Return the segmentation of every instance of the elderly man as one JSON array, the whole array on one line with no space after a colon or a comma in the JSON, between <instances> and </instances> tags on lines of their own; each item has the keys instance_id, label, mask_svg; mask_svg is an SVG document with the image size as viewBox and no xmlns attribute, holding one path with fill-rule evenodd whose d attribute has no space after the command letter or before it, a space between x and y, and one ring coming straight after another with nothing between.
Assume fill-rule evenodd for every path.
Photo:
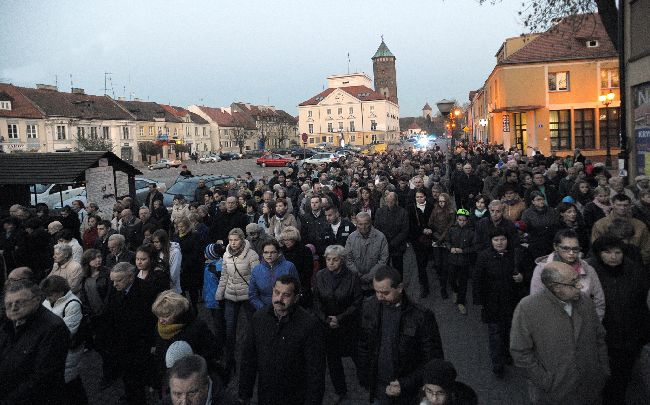
<instances>
[{"instance_id":1,"label":"elderly man","mask_svg":"<svg viewBox=\"0 0 650 405\"><path fill-rule=\"evenodd\" d=\"M623 194L629 197L631 201L635 201L636 197L634 192L628 188L624 187L624 179L618 176L609 178L608 182L610 190L610 199L614 197L617 194Z\"/></svg>"},{"instance_id":2,"label":"elderly man","mask_svg":"<svg viewBox=\"0 0 650 405\"><path fill-rule=\"evenodd\" d=\"M198 355L193 354L181 358L174 362L168 372L169 380L168 380L170 395L169 403L173 405L215 405L223 403L223 399L217 386L217 382L209 375L208 371L207 364L204 358ZM169 402L162 402L166 404Z\"/></svg>"},{"instance_id":3,"label":"elderly man","mask_svg":"<svg viewBox=\"0 0 650 405\"><path fill-rule=\"evenodd\" d=\"M62 389L64 385L64 368L70 342L70 335L64 321L41 305L42 292L39 287L26 280L8 282L4 290L4 305L7 312L0 322L0 404L62 404Z\"/></svg>"},{"instance_id":4,"label":"elderly man","mask_svg":"<svg viewBox=\"0 0 650 405\"><path fill-rule=\"evenodd\" d=\"M156 219L151 216L151 210L146 207L141 207L138 212L139 222L134 226L132 234L133 238L130 242L130 249L134 251L142 244L144 240L144 225L151 224L158 229L159 223Z\"/></svg>"},{"instance_id":5,"label":"elderly man","mask_svg":"<svg viewBox=\"0 0 650 405\"><path fill-rule=\"evenodd\" d=\"M403 273L403 255L407 245L407 238L409 234L409 219L407 211L398 205L398 198L396 192L389 192L385 198L386 205L382 206L375 212L374 225L378 230L384 234L389 244L389 253L392 266L402 275Z\"/></svg>"},{"instance_id":6,"label":"elderly man","mask_svg":"<svg viewBox=\"0 0 650 405\"><path fill-rule=\"evenodd\" d=\"M473 205L473 198L480 193L483 187L483 183L480 177L473 173L473 169L471 163L464 163L462 170L462 174L457 174L454 178L453 189L457 208L471 209Z\"/></svg>"},{"instance_id":7,"label":"elderly man","mask_svg":"<svg viewBox=\"0 0 650 405\"><path fill-rule=\"evenodd\" d=\"M128 247L134 250L138 247L137 244L137 238L136 234L137 228L140 222L139 218L135 217L131 209L123 209L120 213L120 220L118 223L118 233L124 236ZM137 245L134 247L132 246Z\"/></svg>"},{"instance_id":8,"label":"elderly man","mask_svg":"<svg viewBox=\"0 0 650 405\"><path fill-rule=\"evenodd\" d=\"M370 214L366 212L361 212L356 215L357 225L357 230L351 233L347 240L345 248L347 252L346 265L350 270L358 274L361 278L361 284L364 291L364 295L369 296L373 294L372 285L374 274L379 267L388 263L389 255L389 247L385 235L372 226Z\"/></svg>"},{"instance_id":9,"label":"elderly man","mask_svg":"<svg viewBox=\"0 0 650 405\"><path fill-rule=\"evenodd\" d=\"M60 276L67 280L71 290L74 294L78 294L81 290L83 278L83 271L80 263L75 261L73 257L72 249L68 244L60 243L54 246L54 254L53 252L54 265L48 276L52 276L55 275Z\"/></svg>"},{"instance_id":10,"label":"elderly man","mask_svg":"<svg viewBox=\"0 0 650 405\"><path fill-rule=\"evenodd\" d=\"M146 379L142 378L147 372L150 350L154 343L155 319L151 310L156 295L150 284L136 277L136 268L131 263L117 263L111 270L110 275L112 286L108 294L105 313L100 340L101 351L104 362L104 376L108 381L121 376L124 382L125 392L127 403L134 405L147 403L145 392Z\"/></svg>"},{"instance_id":11,"label":"elderly man","mask_svg":"<svg viewBox=\"0 0 650 405\"><path fill-rule=\"evenodd\" d=\"M226 245L228 242L228 235L231 230L236 228L245 229L248 222L246 215L237 202L237 197L231 196L226 199L225 205L226 209L217 214L212 223L210 230L210 241L220 241Z\"/></svg>"},{"instance_id":12,"label":"elderly man","mask_svg":"<svg viewBox=\"0 0 650 405\"><path fill-rule=\"evenodd\" d=\"M585 295L581 293L581 277L570 265L560 262L551 262L546 265L541 273L541 279L545 289L541 292L524 298L516 307L512 324L510 350L515 365L526 370L530 382L529 393L532 404L575 405L600 403L601 391L609 374L609 369L604 329L597 315L593 302Z\"/></svg>"},{"instance_id":13,"label":"elderly man","mask_svg":"<svg viewBox=\"0 0 650 405\"><path fill-rule=\"evenodd\" d=\"M324 330L316 317L310 312L297 305L298 293L301 287L298 279L290 275L279 276L273 286L271 305L257 311L253 316L250 329L243 344L239 386L240 403L248 403L253 394L256 377L258 382L257 387L258 403L268 405L300 405L307 404L314 405L321 404L324 392L325 370Z\"/></svg>"},{"instance_id":14,"label":"elderly man","mask_svg":"<svg viewBox=\"0 0 650 405\"><path fill-rule=\"evenodd\" d=\"M316 252L319 256L322 256L326 247L323 240L323 236L326 232L328 226L325 214L322 208L322 202L320 196L315 193L309 200L309 208L305 214L300 217L302 242L305 244L313 244L316 248Z\"/></svg>"},{"instance_id":15,"label":"elderly man","mask_svg":"<svg viewBox=\"0 0 650 405\"><path fill-rule=\"evenodd\" d=\"M74 238L71 230L67 229L63 229L56 234L57 242L60 243L65 244L70 246L72 250L72 256L73 260L80 264L81 264L83 252L83 247L79 243L76 238Z\"/></svg>"},{"instance_id":16,"label":"elderly man","mask_svg":"<svg viewBox=\"0 0 650 405\"><path fill-rule=\"evenodd\" d=\"M442 344L434 312L415 305L408 300L404 290L401 277L397 271L385 265L381 265L374 274L373 285L375 295L365 301L363 305L358 354L357 371L361 385L370 392L370 401L380 405L397 404L417 404L417 397L421 386L420 375L422 366L434 358L444 358Z\"/></svg>"},{"instance_id":17,"label":"elderly man","mask_svg":"<svg viewBox=\"0 0 650 405\"><path fill-rule=\"evenodd\" d=\"M519 246L519 236L514 224L503 216L505 207L503 202L499 200L492 200L488 206L489 212L489 216L481 219L475 224L475 241L477 245L477 250L479 251L487 249L491 247L491 242L489 236L490 232L498 227L504 229L508 235L508 242L510 246Z\"/></svg>"},{"instance_id":18,"label":"elderly man","mask_svg":"<svg viewBox=\"0 0 650 405\"><path fill-rule=\"evenodd\" d=\"M52 221L52 222L48 224L47 229L48 233L54 237L57 233L63 229L63 225L58 221Z\"/></svg>"},{"instance_id":19,"label":"elderly man","mask_svg":"<svg viewBox=\"0 0 650 405\"><path fill-rule=\"evenodd\" d=\"M593 225L591 239L592 242L607 233L610 226L616 220L623 220L631 225L634 229L634 234L627 242L637 247L641 253L642 261L646 266L650 264L650 232L644 223L637 219L632 217L632 199L628 196L624 194L616 194L611 199L613 207L609 215L599 220Z\"/></svg>"},{"instance_id":20,"label":"elderly man","mask_svg":"<svg viewBox=\"0 0 650 405\"><path fill-rule=\"evenodd\" d=\"M641 200L639 195L640 191L650 191L650 178L645 175L639 175L635 177L635 183L628 186L627 185L626 189L632 191L633 194L636 201Z\"/></svg>"},{"instance_id":21,"label":"elderly man","mask_svg":"<svg viewBox=\"0 0 650 405\"><path fill-rule=\"evenodd\" d=\"M135 262L135 254L127 249L126 242L124 236L120 234L112 234L108 239L107 245L109 253L106 257L105 266L109 268L109 269L113 267L118 263L123 262L134 264Z\"/></svg>"}]
</instances>

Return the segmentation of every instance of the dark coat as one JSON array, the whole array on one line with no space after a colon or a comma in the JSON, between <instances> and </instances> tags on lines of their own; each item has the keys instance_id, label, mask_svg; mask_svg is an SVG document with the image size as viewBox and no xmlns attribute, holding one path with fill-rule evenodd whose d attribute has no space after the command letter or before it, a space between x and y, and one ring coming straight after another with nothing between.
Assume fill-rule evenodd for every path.
<instances>
[{"instance_id":1,"label":"dark coat","mask_svg":"<svg viewBox=\"0 0 650 405\"><path fill-rule=\"evenodd\" d=\"M154 189L153 191L149 191L146 196L145 199L144 205L146 206L151 210L153 210L153 202L157 200L161 202L161 204L162 204L164 200L164 196L163 195L158 189Z\"/></svg>"},{"instance_id":2,"label":"dark coat","mask_svg":"<svg viewBox=\"0 0 650 405\"><path fill-rule=\"evenodd\" d=\"M66 358L70 344L70 337L68 329L62 319L55 315L40 304L35 313L31 315L27 321L16 330L12 321L4 317L0 325L0 403L15 405L48 404L62 404L61 392L64 382L64 370Z\"/></svg>"},{"instance_id":3,"label":"dark coat","mask_svg":"<svg viewBox=\"0 0 650 405\"><path fill-rule=\"evenodd\" d=\"M235 228L241 228L245 233L246 226L248 223L248 219L245 213L241 209L237 209L232 212L219 212L213 220L210 230L210 240L214 242L221 239L227 245L228 233Z\"/></svg>"},{"instance_id":4,"label":"dark coat","mask_svg":"<svg viewBox=\"0 0 650 405\"><path fill-rule=\"evenodd\" d=\"M472 262L473 253L476 251L475 236L474 228L467 224L462 227L455 225L451 227L447 235L445 245L448 249L455 248L459 248L463 250L463 253L448 254L448 263L452 265L461 266L469 266Z\"/></svg>"},{"instance_id":5,"label":"dark coat","mask_svg":"<svg viewBox=\"0 0 650 405\"><path fill-rule=\"evenodd\" d=\"M326 327L326 346L328 350L332 350L341 355L351 355L356 345L358 328L360 323L360 316L363 297L359 275L351 272L343 265L338 275L334 275L327 269L320 270L316 275L313 292L314 301L313 312ZM330 316L336 316L339 328L331 329L326 319Z\"/></svg>"},{"instance_id":6,"label":"dark coat","mask_svg":"<svg viewBox=\"0 0 650 405\"><path fill-rule=\"evenodd\" d=\"M172 240L179 243L182 256L181 265L181 287L183 290L199 288L202 286L203 278L203 260L202 260L204 249L199 235L195 232L190 232L181 237L176 234Z\"/></svg>"},{"instance_id":7,"label":"dark coat","mask_svg":"<svg viewBox=\"0 0 650 405\"><path fill-rule=\"evenodd\" d=\"M322 236L326 231L326 227L329 225L326 220L324 211L322 211L318 217L314 216L310 209L304 215L300 216L300 221L301 227L300 231L303 244L313 244L316 248L317 254L322 255L326 247L322 238Z\"/></svg>"},{"instance_id":8,"label":"dark coat","mask_svg":"<svg viewBox=\"0 0 650 405\"><path fill-rule=\"evenodd\" d=\"M546 197L546 202L549 207L555 207L560 201L560 196L558 192L553 185L545 184L544 191L543 193ZM525 201L527 206L531 206L532 202L531 194L533 191L537 191L542 192L539 186L533 184L526 192L524 196Z\"/></svg>"},{"instance_id":9,"label":"dark coat","mask_svg":"<svg viewBox=\"0 0 650 405\"><path fill-rule=\"evenodd\" d=\"M475 226L475 241L477 245L476 249L480 251L491 247L491 242L489 236L490 232L498 226L506 231L508 239L508 246L518 246L520 242L519 234L513 223L509 220L503 217L496 227L488 213L488 215L477 222Z\"/></svg>"},{"instance_id":10,"label":"dark coat","mask_svg":"<svg viewBox=\"0 0 650 405\"><path fill-rule=\"evenodd\" d=\"M407 240L409 233L409 223L408 214L405 208L397 206L390 208L386 205L378 209L375 215L373 213L373 225L386 236L389 246L389 253L393 256L402 254L406 249Z\"/></svg>"},{"instance_id":11,"label":"dark coat","mask_svg":"<svg viewBox=\"0 0 650 405\"><path fill-rule=\"evenodd\" d=\"M126 249L126 247L117 257L109 252L106 257L105 266L111 269L119 262L126 262L131 264L135 264L135 253Z\"/></svg>"},{"instance_id":12,"label":"dark coat","mask_svg":"<svg viewBox=\"0 0 650 405\"><path fill-rule=\"evenodd\" d=\"M25 239L24 250L21 252L22 262L33 271L37 280L39 280L43 278L46 271L52 268L53 263L52 256L53 253L50 248L50 236L45 229L39 227L31 233L25 233Z\"/></svg>"},{"instance_id":13,"label":"dark coat","mask_svg":"<svg viewBox=\"0 0 650 405\"><path fill-rule=\"evenodd\" d=\"M110 254L108 247L108 238L112 235L116 233L116 231L112 229L108 229L105 239L99 238L99 237L95 240L93 244L93 248L98 250L101 252L103 260L103 265L106 265L108 257Z\"/></svg>"},{"instance_id":14,"label":"dark coat","mask_svg":"<svg viewBox=\"0 0 650 405\"><path fill-rule=\"evenodd\" d=\"M293 263L299 275L301 284L301 292L304 296L300 298L302 304L310 304L311 300L312 280L314 269L314 260L310 249L300 242L296 242L293 248L289 249L282 245L282 254L287 261ZM308 302L303 301L308 299Z\"/></svg>"},{"instance_id":15,"label":"dark coat","mask_svg":"<svg viewBox=\"0 0 650 405\"><path fill-rule=\"evenodd\" d=\"M31 248L26 245L25 237L26 235L25 231L17 227L8 235L4 230L0 231L0 250L2 250L7 269L7 273L21 264L21 253L27 248Z\"/></svg>"},{"instance_id":16,"label":"dark coat","mask_svg":"<svg viewBox=\"0 0 650 405\"><path fill-rule=\"evenodd\" d=\"M455 196L460 198L464 200L469 198L470 194L474 196L478 195L482 191L483 183L479 176L473 173L468 175L463 172L454 176L453 184L453 188ZM464 208L470 208L469 206Z\"/></svg>"},{"instance_id":17,"label":"dark coat","mask_svg":"<svg viewBox=\"0 0 650 405\"><path fill-rule=\"evenodd\" d=\"M553 239L559 225L558 217L555 211L547 206L541 210L531 207L525 210L522 215L522 219L526 225L526 231L529 236L529 250L534 257L539 257L549 254L553 249Z\"/></svg>"},{"instance_id":18,"label":"dark coat","mask_svg":"<svg viewBox=\"0 0 650 405\"><path fill-rule=\"evenodd\" d=\"M592 202L585 204L583 212L583 218L588 229L591 229L596 222L606 216L602 209Z\"/></svg>"},{"instance_id":19,"label":"dark coat","mask_svg":"<svg viewBox=\"0 0 650 405\"><path fill-rule=\"evenodd\" d=\"M524 295L524 286L525 280L516 284L512 278L515 272L519 272L519 267L513 250L507 250L503 255L496 252L492 247L480 252L477 257L473 278L473 292L475 299L475 303L483 306L482 320L487 323L491 323L504 321L510 322L517 304Z\"/></svg>"},{"instance_id":20,"label":"dark coat","mask_svg":"<svg viewBox=\"0 0 650 405\"><path fill-rule=\"evenodd\" d=\"M413 204L408 207L409 221L409 239L415 249L420 251L429 250L432 248L431 243L424 244L418 239L423 233L423 229L431 229L428 224L429 219L433 210L433 204L429 202L426 202L424 213ZM433 234L431 238L426 240L433 242Z\"/></svg>"},{"instance_id":21,"label":"dark coat","mask_svg":"<svg viewBox=\"0 0 650 405\"><path fill-rule=\"evenodd\" d=\"M397 340L393 345L394 349L394 368L403 393L395 403L404 404L413 404L420 387L418 370L425 364L433 358L444 358L441 340L435 316L433 312L409 302L404 294L401 306L402 311ZM357 373L361 385L369 390L372 403L378 381L377 376L378 358L381 340L381 312L383 304L379 302L375 295L364 301L362 312L357 364Z\"/></svg>"},{"instance_id":22,"label":"dark coat","mask_svg":"<svg viewBox=\"0 0 650 405\"><path fill-rule=\"evenodd\" d=\"M336 236L333 232L330 224L328 222L324 229L323 239L326 246L333 245L338 245L345 246L347 239L350 234L356 230L356 226L350 221L342 217Z\"/></svg>"},{"instance_id":23,"label":"dark coat","mask_svg":"<svg viewBox=\"0 0 650 405\"><path fill-rule=\"evenodd\" d=\"M253 316L250 329L243 344L239 384L239 398L251 399L257 376L257 387L258 403L268 405L321 405L324 393L325 373L325 357L323 327L315 316L295 304L288 315L279 320L274 313L273 306L268 306L256 312Z\"/></svg>"}]
</instances>

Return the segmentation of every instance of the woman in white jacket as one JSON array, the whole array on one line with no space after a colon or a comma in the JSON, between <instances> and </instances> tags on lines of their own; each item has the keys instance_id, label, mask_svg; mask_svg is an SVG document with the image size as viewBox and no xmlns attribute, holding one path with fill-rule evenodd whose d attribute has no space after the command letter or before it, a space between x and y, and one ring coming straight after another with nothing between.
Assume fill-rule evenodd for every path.
<instances>
[{"instance_id":1,"label":"woman in white jacket","mask_svg":"<svg viewBox=\"0 0 650 405\"><path fill-rule=\"evenodd\" d=\"M253 310L248 300L248 286L253 268L259 264L259 256L245 238L244 232L239 228L235 228L229 232L226 251L223 256L222 273L215 296L216 300L224 302L224 314L226 325L226 365L228 372L235 367L234 357L238 315L240 310L244 311L249 321L252 317Z\"/></svg>"},{"instance_id":2,"label":"woman in white jacket","mask_svg":"<svg viewBox=\"0 0 650 405\"><path fill-rule=\"evenodd\" d=\"M69 330L72 338L72 343L67 355L66 359L64 375L65 379L65 384L63 390L64 403L69 404L87 404L87 398L79 373L79 366L83 352L83 343L81 335L77 335L79 332L83 317L81 301L77 296L73 294L66 279L59 276L50 276L42 281L40 285L43 292L46 298L43 302L43 306L59 317L62 318Z\"/></svg>"},{"instance_id":3,"label":"woman in white jacket","mask_svg":"<svg viewBox=\"0 0 650 405\"><path fill-rule=\"evenodd\" d=\"M170 242L168 233L164 230L160 229L154 232L152 236L152 243L155 249L159 252L162 265L168 266L170 277L170 282L175 293L182 294L181 284L180 279L182 256L179 244L176 242Z\"/></svg>"}]
</instances>

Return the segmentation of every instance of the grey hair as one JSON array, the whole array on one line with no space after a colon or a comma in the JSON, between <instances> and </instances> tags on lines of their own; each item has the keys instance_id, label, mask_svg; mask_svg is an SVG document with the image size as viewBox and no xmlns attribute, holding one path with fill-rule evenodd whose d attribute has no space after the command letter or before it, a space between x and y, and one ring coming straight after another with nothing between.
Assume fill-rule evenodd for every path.
<instances>
[{"instance_id":1,"label":"grey hair","mask_svg":"<svg viewBox=\"0 0 650 405\"><path fill-rule=\"evenodd\" d=\"M344 258L346 253L346 251L344 247L340 245L329 245L325 250L324 255L322 255L326 258L331 255L341 257L339 258Z\"/></svg>"},{"instance_id":2,"label":"grey hair","mask_svg":"<svg viewBox=\"0 0 650 405\"><path fill-rule=\"evenodd\" d=\"M599 186L594 189L594 195L605 194L608 196L611 194L611 190L607 187L601 186Z\"/></svg>"},{"instance_id":3,"label":"grey hair","mask_svg":"<svg viewBox=\"0 0 650 405\"><path fill-rule=\"evenodd\" d=\"M489 209L501 208L504 205L502 201L500 200L493 200L489 203L488 208Z\"/></svg>"},{"instance_id":4,"label":"grey hair","mask_svg":"<svg viewBox=\"0 0 650 405\"><path fill-rule=\"evenodd\" d=\"M54 251L58 251L64 254L67 260L68 259L72 257L72 248L70 245L63 243L59 243L54 246Z\"/></svg>"},{"instance_id":5,"label":"grey hair","mask_svg":"<svg viewBox=\"0 0 650 405\"><path fill-rule=\"evenodd\" d=\"M560 275L557 269L553 266L545 266L541 273L541 280L544 285L548 288L555 283L560 282Z\"/></svg>"},{"instance_id":6,"label":"grey hair","mask_svg":"<svg viewBox=\"0 0 650 405\"><path fill-rule=\"evenodd\" d=\"M131 273L129 274L135 275L136 271L136 267L133 265L127 262L119 262L111 269L111 273Z\"/></svg>"},{"instance_id":7,"label":"grey hair","mask_svg":"<svg viewBox=\"0 0 650 405\"><path fill-rule=\"evenodd\" d=\"M240 228L233 228L233 229L229 231L228 236L235 235L239 237L242 241L244 241L246 237L244 231Z\"/></svg>"},{"instance_id":8,"label":"grey hair","mask_svg":"<svg viewBox=\"0 0 650 405\"><path fill-rule=\"evenodd\" d=\"M371 220L371 215L367 212L362 211L355 215L357 220L366 219Z\"/></svg>"},{"instance_id":9,"label":"grey hair","mask_svg":"<svg viewBox=\"0 0 650 405\"><path fill-rule=\"evenodd\" d=\"M120 245L122 248L125 244L125 239L124 235L118 234L114 234L110 236L109 235L108 241L117 241Z\"/></svg>"},{"instance_id":10,"label":"grey hair","mask_svg":"<svg viewBox=\"0 0 650 405\"><path fill-rule=\"evenodd\" d=\"M621 183L623 182L623 178L615 176L613 176L608 180L608 184L611 185L617 183Z\"/></svg>"}]
</instances>

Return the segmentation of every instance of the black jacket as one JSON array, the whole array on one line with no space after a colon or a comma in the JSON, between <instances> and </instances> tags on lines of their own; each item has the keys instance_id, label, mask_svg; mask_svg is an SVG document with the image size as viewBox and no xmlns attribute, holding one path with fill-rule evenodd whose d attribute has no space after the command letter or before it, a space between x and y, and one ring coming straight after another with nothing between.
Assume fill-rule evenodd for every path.
<instances>
[{"instance_id":1,"label":"black jacket","mask_svg":"<svg viewBox=\"0 0 650 405\"><path fill-rule=\"evenodd\" d=\"M182 256L181 263L181 286L183 290L198 288L202 286L203 280L203 262L202 260L204 249L201 239L197 232L190 232L181 237L176 234L172 240L179 243Z\"/></svg>"},{"instance_id":2,"label":"black jacket","mask_svg":"<svg viewBox=\"0 0 650 405\"><path fill-rule=\"evenodd\" d=\"M314 259L310 249L300 242L297 242L292 249L288 249L284 246L282 246L282 254L286 260L294 264L299 275L301 284L301 290L302 296L300 302L300 304L306 307L311 306L311 293L312 287L311 282L314 271Z\"/></svg>"},{"instance_id":3,"label":"black jacket","mask_svg":"<svg viewBox=\"0 0 650 405\"><path fill-rule=\"evenodd\" d=\"M389 246L389 251L390 255L401 255L406 250L407 240L409 233L409 220L407 211L403 207L396 206L391 209L387 206L383 206L377 210L376 214L373 214L373 225L386 236Z\"/></svg>"},{"instance_id":4,"label":"black jacket","mask_svg":"<svg viewBox=\"0 0 650 405\"><path fill-rule=\"evenodd\" d=\"M350 221L341 217L340 225L335 236L329 223L325 224L324 233L322 236L325 246L334 245L338 245L345 246L347 239L350 234L356 230L356 226Z\"/></svg>"},{"instance_id":5,"label":"black jacket","mask_svg":"<svg viewBox=\"0 0 650 405\"><path fill-rule=\"evenodd\" d=\"M324 393L325 373L325 358L323 328L315 316L295 304L288 315L279 320L274 313L273 306L268 306L256 312L253 316L251 327L243 343L239 385L239 397L247 399L252 398L256 376L258 381L257 386L258 403L268 405L321 405Z\"/></svg>"},{"instance_id":6,"label":"black jacket","mask_svg":"<svg viewBox=\"0 0 650 405\"><path fill-rule=\"evenodd\" d=\"M421 251L424 250L431 250L431 243L423 244L419 239L423 232L424 229L431 229L428 225L428 223L434 204L427 201L423 213L414 203L407 208L409 216L409 239L413 245L414 249ZM426 240L433 242L433 237L431 234L431 238Z\"/></svg>"},{"instance_id":7,"label":"black jacket","mask_svg":"<svg viewBox=\"0 0 650 405\"><path fill-rule=\"evenodd\" d=\"M363 297L359 275L350 271L343 265L338 275L334 275L327 269L322 269L316 274L313 292L314 303L313 312L326 327L327 350L333 349L342 354L351 354L356 344L356 340L360 319L361 308ZM336 316L339 328L331 329L326 319L330 316Z\"/></svg>"},{"instance_id":8,"label":"black jacket","mask_svg":"<svg viewBox=\"0 0 650 405\"><path fill-rule=\"evenodd\" d=\"M401 305L402 311L397 340L394 344L394 358L396 362L394 369L401 387L402 394L395 403L402 404L412 404L417 396L420 387L418 370L432 358L444 358L441 340L438 327L434 313L427 309L417 306L409 301L404 294ZM377 382L377 370L382 328L381 323L381 313L383 304L373 295L364 302L362 312L360 335L358 349L357 372L361 385L369 389L371 401L373 401Z\"/></svg>"},{"instance_id":9,"label":"black jacket","mask_svg":"<svg viewBox=\"0 0 650 405\"><path fill-rule=\"evenodd\" d=\"M109 252L106 257L105 266L111 269L118 263L122 262L126 262L131 264L135 264L135 253L129 250L125 248L117 257Z\"/></svg>"},{"instance_id":10,"label":"black jacket","mask_svg":"<svg viewBox=\"0 0 650 405\"><path fill-rule=\"evenodd\" d=\"M22 325L16 331L13 322L4 317L0 325L0 404L6 405L62 404L61 392L64 382L64 370L66 358L70 344L70 337L68 329L62 319L55 315L40 304L35 313Z\"/></svg>"},{"instance_id":11,"label":"black jacket","mask_svg":"<svg viewBox=\"0 0 650 405\"><path fill-rule=\"evenodd\" d=\"M449 264L459 266L467 266L471 264L472 254L476 251L475 236L474 228L468 224L462 227L456 224L450 228L445 242L445 246L448 250L452 248L459 248L464 251L461 253L450 253L447 255Z\"/></svg>"},{"instance_id":12,"label":"black jacket","mask_svg":"<svg viewBox=\"0 0 650 405\"><path fill-rule=\"evenodd\" d=\"M520 242L519 234L513 223L509 220L503 217L496 227L488 213L488 215L477 222L475 226L475 241L477 245L476 249L480 251L491 247L491 242L489 237L489 233L498 226L506 231L508 235L508 246L518 246Z\"/></svg>"},{"instance_id":13,"label":"black jacket","mask_svg":"<svg viewBox=\"0 0 650 405\"><path fill-rule=\"evenodd\" d=\"M227 245L228 233L235 228L241 228L245 233L246 226L248 223L248 219L245 213L241 209L237 209L232 212L219 212L213 220L210 230L210 241L215 242L218 240L222 240Z\"/></svg>"},{"instance_id":14,"label":"black jacket","mask_svg":"<svg viewBox=\"0 0 650 405\"><path fill-rule=\"evenodd\" d=\"M303 244L313 244L316 248L317 254L322 255L324 252L326 246L323 241L322 236L326 231L325 227L329 225L326 220L324 211L322 211L318 217L315 217L310 209L303 215L300 218L301 229L300 231Z\"/></svg>"},{"instance_id":15,"label":"black jacket","mask_svg":"<svg viewBox=\"0 0 650 405\"><path fill-rule=\"evenodd\" d=\"M605 217L606 215L601 208L597 206L594 202L590 202L585 205L583 213L583 217L585 224L588 229L591 229L596 222L601 219Z\"/></svg>"},{"instance_id":16,"label":"black jacket","mask_svg":"<svg viewBox=\"0 0 650 405\"><path fill-rule=\"evenodd\" d=\"M108 257L110 254L108 247L108 238L112 235L117 233L116 231L112 229L108 229L105 239L99 237L94 241L93 248L101 251L103 261L102 265L106 265Z\"/></svg>"}]
</instances>

